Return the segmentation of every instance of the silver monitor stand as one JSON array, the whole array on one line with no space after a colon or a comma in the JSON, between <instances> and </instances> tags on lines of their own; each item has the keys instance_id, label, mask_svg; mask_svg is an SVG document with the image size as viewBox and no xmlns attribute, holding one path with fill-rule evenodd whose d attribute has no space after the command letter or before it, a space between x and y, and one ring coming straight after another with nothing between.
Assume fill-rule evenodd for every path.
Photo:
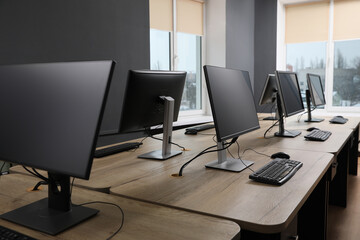
<instances>
[{"instance_id":1,"label":"silver monitor stand","mask_svg":"<svg viewBox=\"0 0 360 240\"><path fill-rule=\"evenodd\" d=\"M224 146L225 142L218 142L217 145L217 149L224 149L224 150L222 150L218 151L218 160L216 160L205 165L208 168L220 169L223 170L235 172L239 172L252 165L254 162L246 160L235 159L231 158L227 158L226 154L226 150L224 148Z\"/></svg>"},{"instance_id":2,"label":"silver monitor stand","mask_svg":"<svg viewBox=\"0 0 360 240\"><path fill-rule=\"evenodd\" d=\"M162 150L157 150L137 156L140 158L149 159L161 160L165 160L182 153L182 151L179 151L171 150L172 127L173 126L174 106L174 100L172 97L166 96L161 96L160 98L164 100L164 111L163 132L163 139Z\"/></svg>"}]
</instances>

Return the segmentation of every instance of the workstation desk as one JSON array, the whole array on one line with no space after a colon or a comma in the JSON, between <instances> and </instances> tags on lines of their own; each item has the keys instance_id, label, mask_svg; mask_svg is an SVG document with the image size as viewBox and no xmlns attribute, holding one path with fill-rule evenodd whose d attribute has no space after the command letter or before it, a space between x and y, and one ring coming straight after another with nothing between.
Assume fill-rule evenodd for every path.
<instances>
[{"instance_id":1,"label":"workstation desk","mask_svg":"<svg viewBox=\"0 0 360 240\"><path fill-rule=\"evenodd\" d=\"M343 181L347 176L347 169L335 164L342 158L347 164L351 138L357 129L335 128L331 137L326 142L315 142L305 141L302 136L293 139L283 138L276 138L264 139L263 134L271 122L260 121L261 129L240 136L238 140L242 151L249 148L268 155L281 151L288 153L292 159L303 162L303 167L286 183L279 187L254 182L248 179L251 170L247 169L239 173L234 173L204 168L205 164L217 158L216 152L201 156L185 168L183 177L173 177L172 174L177 173L183 164L204 149L215 144L213 141L214 129L205 131L195 136L189 135L184 135L184 130L174 131L172 141L191 149L181 155L165 161L156 161L140 159L135 156L149 151L161 148L161 142L150 138L145 140L143 146L133 152L125 152L99 159L94 159L90 181L76 180L75 185L95 190L100 187L106 188L111 194L171 207L218 217L235 221L240 225L242 239L286 239L290 236L299 236L305 239L326 239L327 211L329 189L334 196L340 196L340 202L332 202L339 205L346 199L346 185L333 183L338 176ZM252 169L256 170L271 159L248 150L241 158L255 161ZM305 128L295 124L292 128L291 118L286 121L285 127L289 129L303 129L302 135L306 134ZM237 147L235 143L230 149L233 155L237 157ZM331 130L322 127L321 130Z\"/></svg>"},{"instance_id":2,"label":"workstation desk","mask_svg":"<svg viewBox=\"0 0 360 240\"><path fill-rule=\"evenodd\" d=\"M100 201L112 203L116 204L122 208L124 212L124 223L121 231L111 239L124 239L128 240L149 239L157 240L162 239L195 239L199 240L208 239L223 239L225 240L238 238L240 229L236 223L227 220L206 216L165 207L116 196L74 187L73 189L72 200L74 204L79 204L87 202ZM112 235L121 225L122 215L119 209L114 206L101 204L96 203L87 206L100 210L98 214L92 218L69 229L55 236L52 236L23 227L19 225L0 219L0 225L4 226L32 237L39 239L77 239L79 240L84 239L88 240L95 239L106 239ZM47 186L43 186L43 190L34 192L27 191L39 181L37 179L23 174L12 173L14 174L5 175L0 177L0 213L6 212L41 199L47 196Z\"/></svg>"},{"instance_id":3,"label":"workstation desk","mask_svg":"<svg viewBox=\"0 0 360 240\"><path fill-rule=\"evenodd\" d=\"M332 180L330 186L330 203L339 206L346 207L347 201L347 180L348 174L357 175L358 163L359 128L360 118L358 117L348 117L348 122L344 124L335 124L328 122L332 117L327 116L319 117L324 119L324 121L316 123L312 122L305 122L305 115L302 119L298 120L298 116L293 116L285 119L285 129L292 130L301 130L301 135L293 139L279 138L271 138L268 146L277 147L282 147L290 149L317 151L326 152L334 154L335 160L332 166ZM332 135L324 142L304 141L303 136L309 133L307 129L311 127L315 127L323 130L332 132ZM267 128L273 124L273 121L260 121L260 123L263 128ZM278 126L276 126L271 133L273 133L278 130ZM264 114L260 114L259 119L263 118ZM268 134L269 137L272 134Z\"/></svg>"}]
</instances>

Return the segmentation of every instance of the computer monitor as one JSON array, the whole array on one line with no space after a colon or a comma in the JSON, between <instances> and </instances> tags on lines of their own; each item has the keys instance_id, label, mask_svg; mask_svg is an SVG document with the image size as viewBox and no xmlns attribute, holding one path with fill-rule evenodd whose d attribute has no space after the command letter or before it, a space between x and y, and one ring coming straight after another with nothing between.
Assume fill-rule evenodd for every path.
<instances>
[{"instance_id":1,"label":"computer monitor","mask_svg":"<svg viewBox=\"0 0 360 240\"><path fill-rule=\"evenodd\" d=\"M162 150L157 150L137 156L140 158L164 160L182 153L181 151L177 151L171 150L172 134L172 129L173 121L177 121L186 77L186 72L174 71L136 70L130 70L129 73L125 93L124 102L120 126L119 128L121 133L136 131L142 131L155 125L163 124L163 141Z\"/></svg>"},{"instance_id":2,"label":"computer monitor","mask_svg":"<svg viewBox=\"0 0 360 240\"><path fill-rule=\"evenodd\" d=\"M279 71L275 71L276 78L278 87L277 104L278 111L279 115L279 132L275 133L275 136L282 137L295 137L301 134L301 131L291 130L284 130L284 117L288 117L304 111L304 108L297 76L296 72Z\"/></svg>"},{"instance_id":3,"label":"computer monitor","mask_svg":"<svg viewBox=\"0 0 360 240\"><path fill-rule=\"evenodd\" d=\"M0 66L0 110L1 114L0 123L0 159L22 165L48 171L48 196L49 197L1 215L3 219L23 225L30 228L54 235L68 228L97 214L98 210L71 204L70 177L89 179L95 147L114 65L113 61L91 61L82 62L44 63Z\"/></svg>"},{"instance_id":4,"label":"computer monitor","mask_svg":"<svg viewBox=\"0 0 360 240\"><path fill-rule=\"evenodd\" d=\"M261 96L259 100L259 106L267 104L275 104L275 108L276 106L277 87L277 83L276 78L274 74L268 74L262 92ZM267 117L262 120L275 120L278 118L276 117ZM277 109L275 111L277 114Z\"/></svg>"},{"instance_id":5,"label":"computer monitor","mask_svg":"<svg viewBox=\"0 0 360 240\"><path fill-rule=\"evenodd\" d=\"M307 73L307 80L308 88L306 91L306 99L308 111L308 119L304 121L307 122L320 122L324 120L325 119L313 118L312 119L311 112L311 102L314 107L322 106L326 104L325 99L324 90L322 85L321 78L319 75Z\"/></svg>"},{"instance_id":6,"label":"computer monitor","mask_svg":"<svg viewBox=\"0 0 360 240\"><path fill-rule=\"evenodd\" d=\"M204 68L206 82L214 121L216 132L218 152L218 160L212 162L206 165L206 167L232 171L238 172L253 164L253 162L245 160L241 161L226 157L226 150L223 150L225 145L225 141L229 139L236 138L241 135L259 128L259 123L250 82L244 77L243 71L238 70L206 65Z\"/></svg>"}]
</instances>

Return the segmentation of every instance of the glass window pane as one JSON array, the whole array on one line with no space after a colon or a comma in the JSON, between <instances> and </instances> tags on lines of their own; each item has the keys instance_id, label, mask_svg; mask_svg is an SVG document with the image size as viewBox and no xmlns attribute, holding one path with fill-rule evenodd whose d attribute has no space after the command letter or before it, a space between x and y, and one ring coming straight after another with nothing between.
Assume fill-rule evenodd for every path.
<instances>
[{"instance_id":1,"label":"glass window pane","mask_svg":"<svg viewBox=\"0 0 360 240\"><path fill-rule=\"evenodd\" d=\"M196 110L201 109L201 58L201 37L196 35L184 33L177 33L177 53L176 64L177 62L176 70L185 71L187 72L187 77L184 90L181 106L181 110Z\"/></svg>"},{"instance_id":2,"label":"glass window pane","mask_svg":"<svg viewBox=\"0 0 360 240\"><path fill-rule=\"evenodd\" d=\"M150 69L155 70L170 70L170 32L157 30L154 29L150 29Z\"/></svg>"},{"instance_id":3,"label":"glass window pane","mask_svg":"<svg viewBox=\"0 0 360 240\"><path fill-rule=\"evenodd\" d=\"M286 44L286 49L287 55L286 57L287 71L292 71L297 73L298 78L302 96L305 107L306 105L306 95L307 83L306 74L311 73L316 74L321 76L322 82L325 90L325 78L326 56L326 42L307 42L305 43ZM318 108L324 108L322 106Z\"/></svg>"},{"instance_id":4,"label":"glass window pane","mask_svg":"<svg viewBox=\"0 0 360 240\"><path fill-rule=\"evenodd\" d=\"M352 40L350 41L339 41L334 43L334 71L333 94L333 106L341 106L346 107L351 106L360 107L360 40Z\"/></svg>"}]
</instances>

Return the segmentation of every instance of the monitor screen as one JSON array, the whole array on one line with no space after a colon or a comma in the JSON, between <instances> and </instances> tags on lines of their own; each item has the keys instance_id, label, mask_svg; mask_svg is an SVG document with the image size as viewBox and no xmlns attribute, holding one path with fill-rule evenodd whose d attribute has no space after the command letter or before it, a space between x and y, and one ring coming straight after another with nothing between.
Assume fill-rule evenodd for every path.
<instances>
[{"instance_id":1,"label":"monitor screen","mask_svg":"<svg viewBox=\"0 0 360 240\"><path fill-rule=\"evenodd\" d=\"M259 102L259 105L262 105L272 103L276 100L277 86L277 84L276 79L274 74L268 74L267 78L265 82Z\"/></svg>"},{"instance_id":2,"label":"monitor screen","mask_svg":"<svg viewBox=\"0 0 360 240\"><path fill-rule=\"evenodd\" d=\"M304 111L304 108L298 81L296 73L292 72L279 71L275 71L276 78L278 83L278 89L279 95L281 99L281 103L283 107L284 113L286 117L291 116L300 112Z\"/></svg>"},{"instance_id":3,"label":"monitor screen","mask_svg":"<svg viewBox=\"0 0 360 240\"><path fill-rule=\"evenodd\" d=\"M113 67L113 61L92 61L88 62L73 62L32 64L0 66L0 110L1 114L0 123L0 159L18 164L41 169L54 173L62 174L85 179L89 178L95 146L110 80Z\"/></svg>"},{"instance_id":4,"label":"monitor screen","mask_svg":"<svg viewBox=\"0 0 360 240\"><path fill-rule=\"evenodd\" d=\"M321 81L321 77L319 75L311 74L308 73L307 76L308 89L309 89L311 96L312 102L314 106L318 106L325 105L325 98L323 88Z\"/></svg>"},{"instance_id":5,"label":"monitor screen","mask_svg":"<svg viewBox=\"0 0 360 240\"><path fill-rule=\"evenodd\" d=\"M174 113L173 120L176 121L178 117L184 85L185 84L186 72L165 71L143 70L129 70L128 80L125 92L124 102L120 127L120 132L142 131L146 128L162 124L164 120L164 101L159 97L164 96L171 96L174 100Z\"/></svg>"},{"instance_id":6,"label":"monitor screen","mask_svg":"<svg viewBox=\"0 0 360 240\"><path fill-rule=\"evenodd\" d=\"M220 142L233 138L245 133L259 128L259 123L258 119L250 82L246 77L244 77L243 71L212 66L204 66L205 77L210 100L211 107L213 115L217 137L217 141Z\"/></svg>"}]
</instances>

